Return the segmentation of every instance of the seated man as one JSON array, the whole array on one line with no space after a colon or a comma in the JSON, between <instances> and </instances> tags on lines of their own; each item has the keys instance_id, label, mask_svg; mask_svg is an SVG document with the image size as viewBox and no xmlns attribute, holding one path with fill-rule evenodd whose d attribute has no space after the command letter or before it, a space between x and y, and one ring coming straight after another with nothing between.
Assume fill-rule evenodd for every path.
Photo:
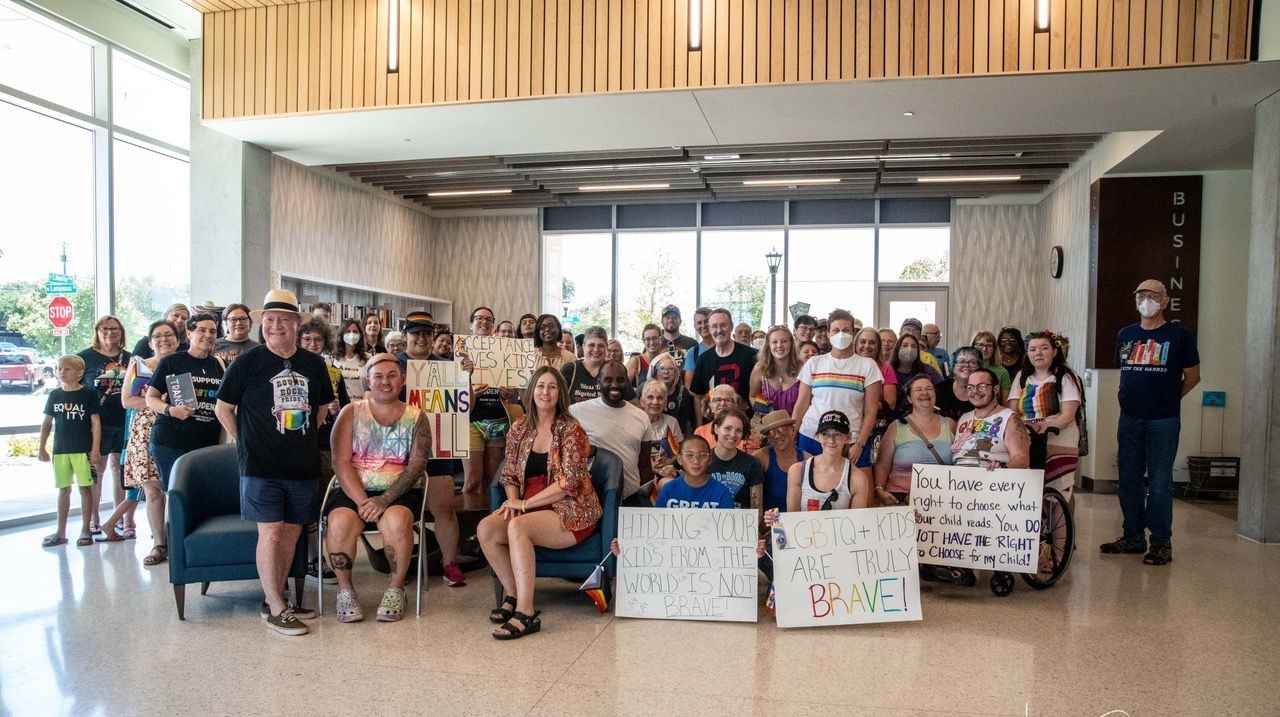
<instances>
[{"instance_id":1,"label":"seated man","mask_svg":"<svg viewBox=\"0 0 1280 717\"><path fill-rule=\"evenodd\" d=\"M580 423L587 434L591 445L611 451L621 460L623 472L623 483L621 495L625 504L647 506L648 502L640 488L652 478L651 442L646 440L651 422L645 412L625 400L625 390L628 384L626 366L619 361L607 361L600 370L599 377L601 389L598 397L572 404L568 412Z\"/></svg>"},{"instance_id":2,"label":"seated man","mask_svg":"<svg viewBox=\"0 0 1280 717\"><path fill-rule=\"evenodd\" d=\"M422 483L432 444L428 415L398 398L405 378L394 354L380 353L370 357L363 370L369 387L364 399L345 406L334 423L331 440L333 464L341 490L332 491L326 503L328 526L325 548L338 579L337 611L339 622L359 622L364 616L352 583L352 558L356 551L356 541L368 523L375 523L383 538L385 554L391 568L390 581L377 610L377 621L397 621L403 617L405 605L404 587L412 557L415 523L423 502ZM432 488L438 484L452 491L452 486L433 479Z\"/></svg>"},{"instance_id":3,"label":"seated man","mask_svg":"<svg viewBox=\"0 0 1280 717\"><path fill-rule=\"evenodd\" d=\"M713 422L721 414L733 408L740 408L739 397L733 387L727 384L722 384L710 389L707 402L709 407L708 415L704 416L708 422L700 426L694 431L694 435L701 437L710 445L714 445L716 441L713 431ZM761 444L759 438L750 432L750 426L748 426L748 434L743 437L739 445L739 450L750 453L759 449Z\"/></svg>"}]
</instances>

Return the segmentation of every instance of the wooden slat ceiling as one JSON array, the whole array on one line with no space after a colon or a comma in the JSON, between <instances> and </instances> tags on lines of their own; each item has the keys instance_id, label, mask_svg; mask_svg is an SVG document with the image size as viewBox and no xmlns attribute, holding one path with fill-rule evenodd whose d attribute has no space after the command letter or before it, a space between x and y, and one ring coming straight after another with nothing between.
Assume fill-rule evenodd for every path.
<instances>
[{"instance_id":1,"label":"wooden slat ceiling","mask_svg":"<svg viewBox=\"0 0 1280 717\"><path fill-rule=\"evenodd\" d=\"M624 151L499 156L336 165L331 168L361 182L433 209L536 207L611 203L638 203L790 198L959 197L1039 192L1100 139L1098 134L985 138L970 138L650 148ZM960 179L941 183L920 182L921 178ZM1014 180L982 181L975 178L1018 177ZM653 185L644 189L625 189L632 185ZM440 194L458 192L491 192L487 194Z\"/></svg>"}]
</instances>

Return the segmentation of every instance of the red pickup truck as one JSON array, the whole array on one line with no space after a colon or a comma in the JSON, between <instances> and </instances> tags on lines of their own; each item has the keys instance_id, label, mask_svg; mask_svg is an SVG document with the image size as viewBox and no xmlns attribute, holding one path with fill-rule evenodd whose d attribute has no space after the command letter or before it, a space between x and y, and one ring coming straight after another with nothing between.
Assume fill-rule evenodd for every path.
<instances>
[{"instance_id":1,"label":"red pickup truck","mask_svg":"<svg viewBox=\"0 0 1280 717\"><path fill-rule=\"evenodd\" d=\"M40 367L33 362L30 356L17 352L10 353L0 353L0 385L25 387L28 392L35 392L43 383Z\"/></svg>"}]
</instances>

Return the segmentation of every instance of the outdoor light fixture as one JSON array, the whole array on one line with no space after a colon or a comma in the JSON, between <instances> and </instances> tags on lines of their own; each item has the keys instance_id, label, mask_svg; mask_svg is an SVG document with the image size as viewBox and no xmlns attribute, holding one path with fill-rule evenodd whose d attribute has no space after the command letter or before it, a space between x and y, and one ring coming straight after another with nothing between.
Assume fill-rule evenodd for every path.
<instances>
[{"instance_id":1,"label":"outdoor light fixture","mask_svg":"<svg viewBox=\"0 0 1280 717\"><path fill-rule=\"evenodd\" d=\"M670 183L649 183L647 184L624 184L602 185L586 185L578 187L580 192L598 192L621 191L650 190L655 190L670 189Z\"/></svg>"},{"instance_id":2,"label":"outdoor light fixture","mask_svg":"<svg viewBox=\"0 0 1280 717\"><path fill-rule=\"evenodd\" d=\"M776 325L776 283L777 273L783 257L774 247L765 256L770 276L770 325Z\"/></svg>"},{"instance_id":3,"label":"outdoor light fixture","mask_svg":"<svg viewBox=\"0 0 1280 717\"><path fill-rule=\"evenodd\" d=\"M701 51L701 26L702 0L689 0L688 4L689 14L688 23L689 31L688 46L690 52Z\"/></svg>"},{"instance_id":4,"label":"outdoor light fixture","mask_svg":"<svg viewBox=\"0 0 1280 717\"><path fill-rule=\"evenodd\" d=\"M1050 0L1036 0L1036 7L1035 30L1036 33L1049 31L1050 22Z\"/></svg>"},{"instance_id":5,"label":"outdoor light fixture","mask_svg":"<svg viewBox=\"0 0 1280 717\"><path fill-rule=\"evenodd\" d=\"M810 185L835 184L841 182L841 178L790 178L788 179L746 180L742 181L744 186L777 186Z\"/></svg>"},{"instance_id":6,"label":"outdoor light fixture","mask_svg":"<svg viewBox=\"0 0 1280 717\"><path fill-rule=\"evenodd\" d=\"M982 182L1016 182L1021 180L1021 175L974 175L970 176L952 176L920 177L916 178L918 183L959 183Z\"/></svg>"},{"instance_id":7,"label":"outdoor light fixture","mask_svg":"<svg viewBox=\"0 0 1280 717\"><path fill-rule=\"evenodd\" d=\"M467 196L490 195L506 195L512 193L512 189L505 189L464 190L453 190L432 192L428 192L428 197L454 197Z\"/></svg>"},{"instance_id":8,"label":"outdoor light fixture","mask_svg":"<svg viewBox=\"0 0 1280 717\"><path fill-rule=\"evenodd\" d=\"M387 73L398 73L398 57L399 49L398 45L399 33L399 0L388 0L388 27L387 50Z\"/></svg>"}]
</instances>

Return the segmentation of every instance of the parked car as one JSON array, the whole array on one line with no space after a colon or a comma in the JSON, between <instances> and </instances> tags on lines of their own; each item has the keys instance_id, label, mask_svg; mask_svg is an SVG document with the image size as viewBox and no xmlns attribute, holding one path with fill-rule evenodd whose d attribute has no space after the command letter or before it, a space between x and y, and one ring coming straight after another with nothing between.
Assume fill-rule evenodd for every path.
<instances>
[{"instance_id":1,"label":"parked car","mask_svg":"<svg viewBox=\"0 0 1280 717\"><path fill-rule=\"evenodd\" d=\"M0 353L0 385L25 387L27 391L33 393L43 385L42 369L28 354L17 352Z\"/></svg>"}]
</instances>

